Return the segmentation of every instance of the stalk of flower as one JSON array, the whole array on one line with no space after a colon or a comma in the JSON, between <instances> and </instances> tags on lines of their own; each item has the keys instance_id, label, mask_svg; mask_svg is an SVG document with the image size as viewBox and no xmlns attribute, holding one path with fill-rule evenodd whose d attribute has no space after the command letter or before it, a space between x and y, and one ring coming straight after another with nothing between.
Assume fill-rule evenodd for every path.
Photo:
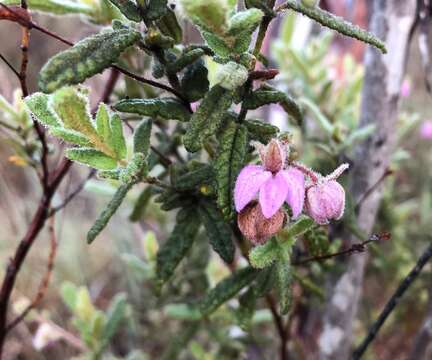
<instances>
[{"instance_id":1,"label":"stalk of flower","mask_svg":"<svg viewBox=\"0 0 432 360\"><path fill-rule=\"evenodd\" d=\"M289 219L282 207L285 202L290 206L293 219L297 218L302 212L306 201L305 211L319 224L326 224L332 219L340 219L343 215L345 200L345 192L343 187L335 180L348 168L348 164L343 164L329 175L325 177L300 163L288 161L289 145L285 142L273 138L266 146L257 142L253 143L259 154L262 165L248 165L243 168L236 181L234 192L234 199L236 210L239 214L238 219L239 227L245 237L254 243L260 243L264 242L279 231ZM308 184L306 187L306 179L308 179ZM258 196L258 202L254 201Z\"/></svg>"}]
</instances>

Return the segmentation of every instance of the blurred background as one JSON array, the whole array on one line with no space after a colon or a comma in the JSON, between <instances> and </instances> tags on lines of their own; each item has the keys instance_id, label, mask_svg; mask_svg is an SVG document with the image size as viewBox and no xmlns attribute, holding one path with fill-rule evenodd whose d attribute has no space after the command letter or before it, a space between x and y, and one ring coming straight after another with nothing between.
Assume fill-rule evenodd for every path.
<instances>
[{"instance_id":1,"label":"blurred background","mask_svg":"<svg viewBox=\"0 0 432 360\"><path fill-rule=\"evenodd\" d=\"M157 241L163 241L173 226L173 215L163 211L152 201L135 222L129 220L134 204L143 188L135 189L98 240L90 247L85 243L86 232L116 189L115 184L91 178L85 187L67 207L56 215L52 231L48 227L37 240L19 276L18 285L13 295L13 312L18 313L34 298L47 267L53 233L58 243L51 280L43 300L13 332L7 342L5 359L55 359L86 358L104 348L103 359L275 359L277 350L277 340L271 315L264 306L255 313L247 327L238 318L235 301L220 309L205 329L196 326L188 309L176 304L194 297L229 273L225 265L206 248L196 250L177 272L177 278L161 296L157 297L151 283ZM308 110L309 141L305 142L298 130L291 128L283 112L277 107L268 107L258 115L292 133L305 162L323 170L334 166L329 161L338 154L349 154L351 148L375 129L369 128L357 129L363 73L362 61L365 48L360 42L340 37L317 26L301 16L289 15L274 22L264 48L274 67L281 70L274 83L281 89L290 89ZM398 143L386 180L385 193L374 230L392 232L392 241L371 248L359 317L354 327L359 340L427 243L431 232L432 188L431 177L432 117L431 96L426 90L417 42L413 40L406 75L401 90L401 108L397 127ZM11 139L0 126L0 264L2 269L18 244L38 203L41 189L30 161L22 151L23 143ZM368 359L408 359L425 320L432 319L431 284L431 268L428 267L390 319L368 355ZM325 272L339 271L337 262L330 261L301 271L309 283L296 285L295 294L299 309L308 308L308 318L300 316L293 319L294 339L290 346L299 359L318 359L319 319L324 303L323 281ZM96 26L77 16L57 17L35 14L34 21L74 42L99 30ZM16 79L4 64L0 62L0 120L25 118ZM31 41L29 71L30 92L36 91L36 75L49 57L66 47L34 30ZM321 6L363 27L367 27L367 0L325 0ZM17 67L20 60L19 47L21 32L16 24L0 21L0 52ZM97 321L110 316L109 310L124 303L123 321L106 344L98 332ZM57 205L89 175L89 169L75 164L52 204ZM94 101L99 99L108 76L107 72L89 81ZM337 242L327 243L325 232L316 246L322 251L339 248ZM186 23L185 39L189 42L200 42L197 31ZM52 141L53 162L61 156L61 145ZM327 121L332 126L331 136L325 130ZM82 324L92 321L91 328ZM147 67L145 58L140 66Z\"/></svg>"}]
</instances>

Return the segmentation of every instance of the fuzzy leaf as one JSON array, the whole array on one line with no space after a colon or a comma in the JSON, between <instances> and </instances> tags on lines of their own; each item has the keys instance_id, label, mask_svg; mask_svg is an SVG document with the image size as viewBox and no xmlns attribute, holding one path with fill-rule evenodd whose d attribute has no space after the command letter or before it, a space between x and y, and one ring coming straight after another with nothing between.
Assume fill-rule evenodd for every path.
<instances>
[{"instance_id":1,"label":"fuzzy leaf","mask_svg":"<svg viewBox=\"0 0 432 360\"><path fill-rule=\"evenodd\" d=\"M182 90L186 95L188 99L192 102L196 101L204 97L209 90L208 70L203 60L199 59L187 67L181 80L181 86Z\"/></svg>"},{"instance_id":2,"label":"fuzzy leaf","mask_svg":"<svg viewBox=\"0 0 432 360\"><path fill-rule=\"evenodd\" d=\"M128 184L123 184L119 187L111 200L95 222L89 231L87 235L87 242L88 244L92 243L95 239L102 231L107 225L112 216L113 216L120 206L122 202L133 185L132 183L126 183Z\"/></svg>"},{"instance_id":3,"label":"fuzzy leaf","mask_svg":"<svg viewBox=\"0 0 432 360\"><path fill-rule=\"evenodd\" d=\"M225 130L221 137L218 153L214 164L217 186L217 203L223 214L226 219L230 219L235 215L233 200L233 190L236 179L243 165L247 150L248 144L248 133L246 127L242 125L238 125L234 123L230 123Z\"/></svg>"},{"instance_id":4,"label":"fuzzy leaf","mask_svg":"<svg viewBox=\"0 0 432 360\"><path fill-rule=\"evenodd\" d=\"M193 63L203 56L205 54L204 50L200 48L196 48L189 51L181 55L177 60L170 64L169 64L167 68L168 72L172 73L176 73L181 71L185 68Z\"/></svg>"},{"instance_id":5,"label":"fuzzy leaf","mask_svg":"<svg viewBox=\"0 0 432 360\"><path fill-rule=\"evenodd\" d=\"M288 237L294 238L299 236L302 235L310 230L316 225L314 221L310 218L306 216L302 216L298 219L297 219L295 223L291 225L288 229L284 231Z\"/></svg>"},{"instance_id":6,"label":"fuzzy leaf","mask_svg":"<svg viewBox=\"0 0 432 360\"><path fill-rule=\"evenodd\" d=\"M256 246L251 250L249 254L249 258L251 265L255 268L264 268L270 265L278 258L278 254L281 250L279 245L276 239L272 238L262 245Z\"/></svg>"},{"instance_id":7,"label":"fuzzy leaf","mask_svg":"<svg viewBox=\"0 0 432 360\"><path fill-rule=\"evenodd\" d=\"M156 20L160 18L165 15L168 10L167 4L167 0L148 0L145 5L143 9L144 16L148 21Z\"/></svg>"},{"instance_id":8,"label":"fuzzy leaf","mask_svg":"<svg viewBox=\"0 0 432 360\"><path fill-rule=\"evenodd\" d=\"M166 282L173 274L177 266L191 248L201 223L197 219L198 215L195 208L183 208L177 215L175 227L167 241L160 248L157 255L157 263L156 272L159 279L162 283Z\"/></svg>"},{"instance_id":9,"label":"fuzzy leaf","mask_svg":"<svg viewBox=\"0 0 432 360\"><path fill-rule=\"evenodd\" d=\"M283 6L286 8L291 9L313 19L322 25L334 30L342 34L359 40L374 46L384 53L388 52L386 51L385 44L374 35L364 30L359 27L348 22L343 19L332 14L317 7L308 7L295 0L286 0Z\"/></svg>"},{"instance_id":10,"label":"fuzzy leaf","mask_svg":"<svg viewBox=\"0 0 432 360\"><path fill-rule=\"evenodd\" d=\"M264 105L275 103L279 103L286 112L295 119L298 124L301 124L303 117L302 111L298 104L288 95L278 90L265 86L253 92L249 97L245 99L244 104L247 109L252 110L256 109Z\"/></svg>"},{"instance_id":11,"label":"fuzzy leaf","mask_svg":"<svg viewBox=\"0 0 432 360\"><path fill-rule=\"evenodd\" d=\"M124 16L128 19L135 22L141 22L142 19L140 14L139 9L137 6L133 1L129 0L109 0L113 5L117 7Z\"/></svg>"},{"instance_id":12,"label":"fuzzy leaf","mask_svg":"<svg viewBox=\"0 0 432 360\"><path fill-rule=\"evenodd\" d=\"M105 345L110 341L115 334L121 322L125 319L127 306L126 295L122 293L116 295L114 299L111 302L107 312L107 320L103 330L102 338Z\"/></svg>"},{"instance_id":13,"label":"fuzzy leaf","mask_svg":"<svg viewBox=\"0 0 432 360\"><path fill-rule=\"evenodd\" d=\"M149 152L150 146L150 141L152 126L152 120L142 120L139 124L134 130L133 145L134 153L142 153L146 158Z\"/></svg>"},{"instance_id":14,"label":"fuzzy leaf","mask_svg":"<svg viewBox=\"0 0 432 360\"><path fill-rule=\"evenodd\" d=\"M90 147L91 145L90 141L84 136L78 132L74 130L62 128L63 127L50 127L50 132L52 135L72 144L78 145L82 147Z\"/></svg>"},{"instance_id":15,"label":"fuzzy leaf","mask_svg":"<svg viewBox=\"0 0 432 360\"><path fill-rule=\"evenodd\" d=\"M110 117L109 111L107 105L103 104L102 102L99 106L96 116L96 129L99 136L104 142L106 142L111 138Z\"/></svg>"},{"instance_id":16,"label":"fuzzy leaf","mask_svg":"<svg viewBox=\"0 0 432 360\"><path fill-rule=\"evenodd\" d=\"M108 29L80 41L71 48L56 55L49 60L42 69L39 75L39 88L45 93L50 93L65 85L78 84L90 77L101 72L115 62L116 62L122 52L142 38L140 33L134 30L128 29L120 29L116 30Z\"/></svg>"},{"instance_id":17,"label":"fuzzy leaf","mask_svg":"<svg viewBox=\"0 0 432 360\"><path fill-rule=\"evenodd\" d=\"M185 106L176 99L167 97L168 98L142 99L125 99L118 102L113 106L117 111L129 113L133 113L151 117L158 117L166 120L173 119L183 121L189 121L191 114Z\"/></svg>"},{"instance_id":18,"label":"fuzzy leaf","mask_svg":"<svg viewBox=\"0 0 432 360\"><path fill-rule=\"evenodd\" d=\"M239 301L239 306L236 310L235 315L240 327L246 331L250 328L253 316L255 312L256 304L257 300L254 294L253 288L249 288L245 293L240 296Z\"/></svg>"},{"instance_id":19,"label":"fuzzy leaf","mask_svg":"<svg viewBox=\"0 0 432 360\"><path fill-rule=\"evenodd\" d=\"M176 179L175 184L175 188L181 191L194 189L203 184L208 184L212 182L214 178L213 168L208 165L204 165L190 171L185 174L181 175Z\"/></svg>"},{"instance_id":20,"label":"fuzzy leaf","mask_svg":"<svg viewBox=\"0 0 432 360\"><path fill-rule=\"evenodd\" d=\"M117 168L117 162L116 160L97 150L90 148L72 148L66 150L66 157L74 161L78 162L96 169L103 170L111 170Z\"/></svg>"},{"instance_id":21,"label":"fuzzy leaf","mask_svg":"<svg viewBox=\"0 0 432 360\"><path fill-rule=\"evenodd\" d=\"M232 36L237 36L242 33L247 33L252 34L256 29L260 23L264 14L261 10L254 8L238 12L230 18L229 25L228 34Z\"/></svg>"},{"instance_id":22,"label":"fuzzy leaf","mask_svg":"<svg viewBox=\"0 0 432 360\"><path fill-rule=\"evenodd\" d=\"M232 53L232 49L224 40L224 39L213 33L205 31L202 31L202 36L208 46L218 55L223 58L225 58L229 57Z\"/></svg>"},{"instance_id":23,"label":"fuzzy leaf","mask_svg":"<svg viewBox=\"0 0 432 360\"><path fill-rule=\"evenodd\" d=\"M94 9L86 4L68 0L27 0L27 4L30 10L38 12L43 12L55 15L80 14L88 15L92 16ZM22 0L2 0L2 3L9 6L13 5L20 6Z\"/></svg>"},{"instance_id":24,"label":"fuzzy leaf","mask_svg":"<svg viewBox=\"0 0 432 360\"><path fill-rule=\"evenodd\" d=\"M258 120L251 119L244 122L245 126L247 127L250 139L258 141L264 144L268 143L271 139L276 137L279 131L278 127L262 121Z\"/></svg>"},{"instance_id":25,"label":"fuzzy leaf","mask_svg":"<svg viewBox=\"0 0 432 360\"><path fill-rule=\"evenodd\" d=\"M216 85L209 91L197 110L192 116L190 124L184 137L184 145L189 152L195 152L200 149L205 139L215 134L216 132L222 124L226 112L232 104L233 98L232 93L219 86Z\"/></svg>"},{"instance_id":26,"label":"fuzzy leaf","mask_svg":"<svg viewBox=\"0 0 432 360\"><path fill-rule=\"evenodd\" d=\"M58 119L49 107L49 96L45 94L39 92L25 98L25 102L28 108L31 112L36 118L39 122L46 126L55 126L57 127L61 125Z\"/></svg>"},{"instance_id":27,"label":"fuzzy leaf","mask_svg":"<svg viewBox=\"0 0 432 360\"><path fill-rule=\"evenodd\" d=\"M293 278L291 266L288 259L280 259L276 264L276 272L277 288L279 296L280 313L284 315L288 313L290 309L292 301L292 284Z\"/></svg>"},{"instance_id":28,"label":"fuzzy leaf","mask_svg":"<svg viewBox=\"0 0 432 360\"><path fill-rule=\"evenodd\" d=\"M230 227L227 223L225 223L222 215L216 207L211 202L201 202L199 214L204 226L211 245L215 252L219 254L222 259L227 263L231 263L234 259L235 247L232 240L232 235Z\"/></svg>"},{"instance_id":29,"label":"fuzzy leaf","mask_svg":"<svg viewBox=\"0 0 432 360\"><path fill-rule=\"evenodd\" d=\"M164 16L157 20L156 24L162 34L171 38L174 39L175 43L181 43L183 36L183 31L177 20L175 12L169 9Z\"/></svg>"},{"instance_id":30,"label":"fuzzy leaf","mask_svg":"<svg viewBox=\"0 0 432 360\"><path fill-rule=\"evenodd\" d=\"M188 194L179 193L178 191L170 189L163 191L158 197L156 197L154 201L157 203L161 203L161 209L165 211L169 211L174 209L194 205L195 199L190 197Z\"/></svg>"},{"instance_id":31,"label":"fuzzy leaf","mask_svg":"<svg viewBox=\"0 0 432 360\"><path fill-rule=\"evenodd\" d=\"M214 312L217 308L236 295L241 290L252 282L259 272L251 267L247 267L236 271L229 276L225 278L213 288L209 290L205 296L200 302L200 309L203 316L207 316Z\"/></svg>"},{"instance_id":32,"label":"fuzzy leaf","mask_svg":"<svg viewBox=\"0 0 432 360\"><path fill-rule=\"evenodd\" d=\"M146 187L140 194L134 205L132 212L129 217L130 221L135 222L139 221L142 217L153 194L152 188L150 187Z\"/></svg>"},{"instance_id":33,"label":"fuzzy leaf","mask_svg":"<svg viewBox=\"0 0 432 360\"><path fill-rule=\"evenodd\" d=\"M108 140L108 144L115 153L117 159L125 159L127 155L126 139L124 138L122 122L118 114L114 114L111 116L110 123L111 135Z\"/></svg>"}]
</instances>

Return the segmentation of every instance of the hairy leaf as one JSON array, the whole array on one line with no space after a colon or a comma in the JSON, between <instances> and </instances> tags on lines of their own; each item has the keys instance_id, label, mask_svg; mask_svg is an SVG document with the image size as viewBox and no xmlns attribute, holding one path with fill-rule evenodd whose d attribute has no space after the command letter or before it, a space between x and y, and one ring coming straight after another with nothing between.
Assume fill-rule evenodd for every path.
<instances>
[{"instance_id":1,"label":"hairy leaf","mask_svg":"<svg viewBox=\"0 0 432 360\"><path fill-rule=\"evenodd\" d=\"M72 149L67 149L65 155L69 159L100 170L109 170L117 168L117 161L114 159L99 151L92 148L70 148Z\"/></svg>"},{"instance_id":2,"label":"hairy leaf","mask_svg":"<svg viewBox=\"0 0 432 360\"><path fill-rule=\"evenodd\" d=\"M125 99L118 102L113 107L120 112L133 113L151 117L157 117L168 120L173 119L183 121L189 121L191 115L188 109L176 99L167 97L168 98L142 99Z\"/></svg>"},{"instance_id":3,"label":"hairy leaf","mask_svg":"<svg viewBox=\"0 0 432 360\"><path fill-rule=\"evenodd\" d=\"M205 296L200 302L200 307L201 313L205 316L207 316L214 312L217 308L236 295L241 290L252 282L259 272L251 267L247 267L236 271L221 281L213 288L209 290Z\"/></svg>"},{"instance_id":4,"label":"hairy leaf","mask_svg":"<svg viewBox=\"0 0 432 360\"><path fill-rule=\"evenodd\" d=\"M144 15L146 19L152 21L152 20L156 20L160 18L165 15L168 10L167 4L168 0L149 0L144 3L146 4L143 8ZM141 0L141 4L142 3L144 2Z\"/></svg>"},{"instance_id":5,"label":"hairy leaf","mask_svg":"<svg viewBox=\"0 0 432 360\"><path fill-rule=\"evenodd\" d=\"M183 36L183 31L177 20L175 12L169 9L166 14L157 20L156 24L162 34L171 38L174 39L175 43L181 43Z\"/></svg>"},{"instance_id":6,"label":"hairy leaf","mask_svg":"<svg viewBox=\"0 0 432 360\"><path fill-rule=\"evenodd\" d=\"M168 71L172 73L176 73L182 71L184 68L193 63L205 54L204 50L200 48L196 48L182 54L177 60L172 63L168 65Z\"/></svg>"},{"instance_id":7,"label":"hairy leaf","mask_svg":"<svg viewBox=\"0 0 432 360\"><path fill-rule=\"evenodd\" d=\"M142 218L145 211L153 193L152 188L150 187L146 187L140 194L134 205L132 212L129 217L130 221L134 222L138 221Z\"/></svg>"},{"instance_id":8,"label":"hairy leaf","mask_svg":"<svg viewBox=\"0 0 432 360\"><path fill-rule=\"evenodd\" d=\"M80 133L74 130L68 129L66 129L62 127L51 127L50 129L50 133L55 136L63 140L72 144L78 145L82 147L91 147L91 142L84 136Z\"/></svg>"},{"instance_id":9,"label":"hairy leaf","mask_svg":"<svg viewBox=\"0 0 432 360\"><path fill-rule=\"evenodd\" d=\"M28 108L31 112L37 119L41 123L46 126L57 126L55 127L61 126L59 120L52 111L49 107L49 96L45 94L37 92L30 96L25 98L25 102Z\"/></svg>"},{"instance_id":10,"label":"hairy leaf","mask_svg":"<svg viewBox=\"0 0 432 360\"><path fill-rule=\"evenodd\" d=\"M167 241L161 246L157 255L157 263L156 272L158 277L162 283L166 282L173 274L177 266L187 253L191 247L193 243L200 226L196 209L192 208L183 208L177 215L175 227Z\"/></svg>"},{"instance_id":11,"label":"hairy leaf","mask_svg":"<svg viewBox=\"0 0 432 360\"><path fill-rule=\"evenodd\" d=\"M152 120L142 120L136 128L135 128L134 132L133 145L133 149L134 153L142 153L146 158L149 152L150 146L150 141L152 126Z\"/></svg>"},{"instance_id":12,"label":"hairy leaf","mask_svg":"<svg viewBox=\"0 0 432 360\"><path fill-rule=\"evenodd\" d=\"M182 90L186 95L189 101L193 102L203 98L209 89L208 70L205 65L204 60L199 59L187 67L181 80L181 86Z\"/></svg>"},{"instance_id":13,"label":"hairy leaf","mask_svg":"<svg viewBox=\"0 0 432 360\"><path fill-rule=\"evenodd\" d=\"M125 319L127 306L126 295L122 293L115 296L110 305L107 312L107 321L104 327L102 337L105 347L115 334L121 322Z\"/></svg>"},{"instance_id":14,"label":"hairy leaf","mask_svg":"<svg viewBox=\"0 0 432 360\"><path fill-rule=\"evenodd\" d=\"M71 48L56 55L49 60L41 70L38 83L41 90L46 93L50 93L65 85L78 84L109 67L112 63L116 62L122 52L129 47L138 41L141 37L140 33L134 30L128 29L120 29L116 30L106 29L97 34L93 35L77 43Z\"/></svg>"},{"instance_id":15,"label":"hairy leaf","mask_svg":"<svg viewBox=\"0 0 432 360\"><path fill-rule=\"evenodd\" d=\"M230 123L225 130L221 137L218 153L214 163L217 185L217 199L218 207L220 208L226 219L232 218L235 213L233 203L233 189L237 176L241 169L246 155L248 143L248 133L246 127L243 125L239 125L234 123Z\"/></svg>"},{"instance_id":16,"label":"hairy leaf","mask_svg":"<svg viewBox=\"0 0 432 360\"><path fill-rule=\"evenodd\" d=\"M122 122L118 114L113 114L110 119L110 123L111 135L107 142L110 148L114 150L117 159L125 159L127 155L127 151L126 142L124 137L123 132Z\"/></svg>"},{"instance_id":17,"label":"hairy leaf","mask_svg":"<svg viewBox=\"0 0 432 360\"><path fill-rule=\"evenodd\" d=\"M94 11L93 8L81 2L72 1L68 0L27 0L27 4L30 10L52 14L57 15L77 14L92 15ZM9 6L12 5L21 6L21 0L2 0L2 3Z\"/></svg>"},{"instance_id":18,"label":"hairy leaf","mask_svg":"<svg viewBox=\"0 0 432 360\"><path fill-rule=\"evenodd\" d=\"M272 238L262 245L256 246L251 250L249 254L249 258L251 265L255 268L264 268L270 265L278 258L278 254L281 250L280 246L275 238Z\"/></svg>"},{"instance_id":19,"label":"hairy leaf","mask_svg":"<svg viewBox=\"0 0 432 360\"><path fill-rule=\"evenodd\" d=\"M203 165L199 167L179 176L176 180L174 185L176 189L181 191L194 189L203 184L208 184L212 182L214 178L213 168L209 165Z\"/></svg>"},{"instance_id":20,"label":"hairy leaf","mask_svg":"<svg viewBox=\"0 0 432 360\"><path fill-rule=\"evenodd\" d=\"M233 98L232 93L217 85L215 85L208 93L197 110L192 116L190 124L184 137L184 145L189 152L195 152L200 149L205 139L215 134L216 132L222 124L226 112L232 104Z\"/></svg>"},{"instance_id":21,"label":"hairy leaf","mask_svg":"<svg viewBox=\"0 0 432 360\"><path fill-rule=\"evenodd\" d=\"M109 0L113 5L117 7L124 16L128 19L135 22L140 22L142 19L140 14L139 9L135 3L133 1L129 0Z\"/></svg>"},{"instance_id":22,"label":"hairy leaf","mask_svg":"<svg viewBox=\"0 0 432 360\"><path fill-rule=\"evenodd\" d=\"M202 31L202 36L208 46L218 55L223 58L229 57L232 53L232 48L226 43L224 39L217 35L213 33L206 31Z\"/></svg>"},{"instance_id":23,"label":"hairy leaf","mask_svg":"<svg viewBox=\"0 0 432 360\"><path fill-rule=\"evenodd\" d=\"M251 119L244 122L245 126L247 127L250 139L258 141L264 144L268 143L271 139L276 137L279 131L278 127L262 121L258 120Z\"/></svg>"},{"instance_id":24,"label":"hairy leaf","mask_svg":"<svg viewBox=\"0 0 432 360\"><path fill-rule=\"evenodd\" d=\"M217 252L225 262L230 263L234 260L235 248L232 239L232 235L230 227L224 220L222 215L216 207L211 202L201 202L199 214L202 222L204 225L210 243L215 252Z\"/></svg>"},{"instance_id":25,"label":"hairy leaf","mask_svg":"<svg viewBox=\"0 0 432 360\"><path fill-rule=\"evenodd\" d=\"M288 259L283 257L276 264L276 270L277 288L279 296L280 312L283 314L287 314L290 309L292 301L292 283L293 279L291 266Z\"/></svg>"}]
</instances>

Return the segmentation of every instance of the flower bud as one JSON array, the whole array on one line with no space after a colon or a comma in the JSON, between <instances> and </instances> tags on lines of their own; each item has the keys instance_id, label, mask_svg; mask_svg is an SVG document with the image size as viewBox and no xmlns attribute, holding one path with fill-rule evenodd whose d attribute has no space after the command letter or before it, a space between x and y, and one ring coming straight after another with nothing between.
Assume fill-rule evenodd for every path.
<instances>
[{"instance_id":1,"label":"flower bud","mask_svg":"<svg viewBox=\"0 0 432 360\"><path fill-rule=\"evenodd\" d=\"M219 67L217 71L215 76L217 84L228 90L233 90L243 85L247 81L248 77L248 69L242 65L231 61Z\"/></svg>"},{"instance_id":2,"label":"flower bud","mask_svg":"<svg viewBox=\"0 0 432 360\"><path fill-rule=\"evenodd\" d=\"M283 227L286 220L287 216L283 210L279 209L277 213L268 219L264 217L260 206L257 202L253 202L238 214L238 225L240 230L245 237L254 244L257 245L265 243L270 238L278 233Z\"/></svg>"},{"instance_id":3,"label":"flower bud","mask_svg":"<svg viewBox=\"0 0 432 360\"><path fill-rule=\"evenodd\" d=\"M266 170L276 174L279 171L284 168L285 163L287 155L286 145L285 145L276 139L272 139L266 146L258 142L254 142L253 144L258 151L263 165Z\"/></svg>"},{"instance_id":4,"label":"flower bud","mask_svg":"<svg viewBox=\"0 0 432 360\"><path fill-rule=\"evenodd\" d=\"M336 180L329 180L314 185L309 188L306 193L306 209L308 214L313 218L315 222L321 225L328 224L331 219L339 220L343 216L345 204L345 192L342 186Z\"/></svg>"},{"instance_id":5,"label":"flower bud","mask_svg":"<svg viewBox=\"0 0 432 360\"><path fill-rule=\"evenodd\" d=\"M220 34L224 33L227 26L227 16L229 9L227 0L181 0L180 2L181 8L188 17L197 25L207 30L210 30L216 33Z\"/></svg>"}]
</instances>

